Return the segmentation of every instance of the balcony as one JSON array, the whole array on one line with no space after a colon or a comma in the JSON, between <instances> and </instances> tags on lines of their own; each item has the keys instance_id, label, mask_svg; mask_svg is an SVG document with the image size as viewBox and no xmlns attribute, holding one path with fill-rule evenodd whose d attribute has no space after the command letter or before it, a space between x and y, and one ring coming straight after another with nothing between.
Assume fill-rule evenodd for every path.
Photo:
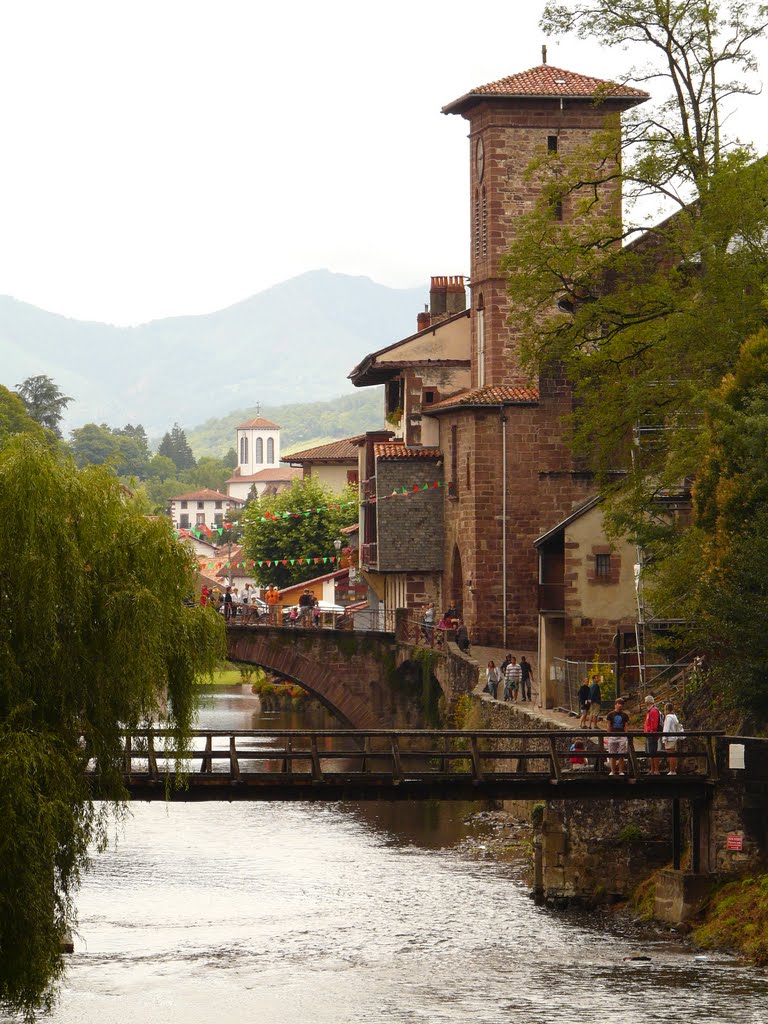
<instances>
[{"instance_id":1,"label":"balcony","mask_svg":"<svg viewBox=\"0 0 768 1024\"><path fill-rule=\"evenodd\" d=\"M563 584L538 584L538 610L541 612L564 612L565 608L564 596L565 588Z\"/></svg>"},{"instance_id":2,"label":"balcony","mask_svg":"<svg viewBox=\"0 0 768 1024\"><path fill-rule=\"evenodd\" d=\"M377 542L371 542L362 544L360 558L361 565L374 568L378 567L378 561Z\"/></svg>"}]
</instances>

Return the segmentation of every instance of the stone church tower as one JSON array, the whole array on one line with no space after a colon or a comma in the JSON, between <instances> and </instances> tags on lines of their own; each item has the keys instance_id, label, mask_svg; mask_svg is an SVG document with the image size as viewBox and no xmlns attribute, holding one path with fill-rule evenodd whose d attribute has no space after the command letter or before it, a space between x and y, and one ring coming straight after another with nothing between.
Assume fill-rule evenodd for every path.
<instances>
[{"instance_id":1,"label":"stone church tower","mask_svg":"<svg viewBox=\"0 0 768 1024\"><path fill-rule=\"evenodd\" d=\"M506 286L499 262L514 237L519 217L531 209L537 198L537 182L525 180L525 171L532 161L550 151L567 155L620 118L621 112L648 98L645 92L545 65L478 87L443 108L445 114L459 114L469 122L471 246L471 388L439 402L430 412L440 421L440 443L450 487L446 501L443 591L444 604L452 600L461 609L477 641L534 650L538 609L537 562L533 541L595 493L592 479L575 466L566 443L564 422L571 411L571 392L565 380L531 382L520 365L518 337L509 322ZM554 214L566 221L571 214L566 201ZM621 196L617 190L608 198L620 206Z\"/></svg>"}]
</instances>

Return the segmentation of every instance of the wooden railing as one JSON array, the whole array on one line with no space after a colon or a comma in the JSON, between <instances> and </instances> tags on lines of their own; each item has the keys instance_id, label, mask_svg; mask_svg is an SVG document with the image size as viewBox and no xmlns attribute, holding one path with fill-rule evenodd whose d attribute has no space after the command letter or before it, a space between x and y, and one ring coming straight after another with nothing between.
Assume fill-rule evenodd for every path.
<instances>
[{"instance_id":1,"label":"wooden railing","mask_svg":"<svg viewBox=\"0 0 768 1024\"><path fill-rule=\"evenodd\" d=\"M625 776L607 776L607 762L615 756L605 747L608 734L584 731L328 730L194 731L186 748L176 750L170 732L149 730L124 735L124 772L127 787L136 797L152 798L167 795L190 799L222 798L233 798L233 787L251 791L235 795L253 799L424 798L431 796L460 799L513 795L532 798L594 795L602 797L645 798L684 795L718 781L714 740L720 732L689 732L676 751L659 755L680 768L675 775L651 775L646 772L650 755L644 748L642 733L626 733ZM572 751L571 746L576 740L584 744L584 750ZM573 756L586 759L584 764L572 764ZM91 765L91 776L97 789L97 776Z\"/></svg>"}]
</instances>

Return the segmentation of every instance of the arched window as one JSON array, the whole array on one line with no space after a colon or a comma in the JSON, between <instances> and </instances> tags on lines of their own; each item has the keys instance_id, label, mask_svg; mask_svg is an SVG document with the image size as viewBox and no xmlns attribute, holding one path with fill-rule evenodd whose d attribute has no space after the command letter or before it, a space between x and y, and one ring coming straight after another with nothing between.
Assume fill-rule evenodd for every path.
<instances>
[{"instance_id":1,"label":"arched window","mask_svg":"<svg viewBox=\"0 0 768 1024\"><path fill-rule=\"evenodd\" d=\"M274 440L271 436L267 440L267 464L274 464Z\"/></svg>"},{"instance_id":2,"label":"arched window","mask_svg":"<svg viewBox=\"0 0 768 1024\"><path fill-rule=\"evenodd\" d=\"M240 464L243 465L247 464L248 460L248 438L244 435L240 440Z\"/></svg>"},{"instance_id":3,"label":"arched window","mask_svg":"<svg viewBox=\"0 0 768 1024\"><path fill-rule=\"evenodd\" d=\"M481 292L478 298L476 324L477 360L477 386L482 388L485 384L485 335L484 312L484 298Z\"/></svg>"},{"instance_id":4,"label":"arched window","mask_svg":"<svg viewBox=\"0 0 768 1024\"><path fill-rule=\"evenodd\" d=\"M263 442L262 438L257 438L255 444L255 455L254 462L257 464L263 464Z\"/></svg>"}]
</instances>

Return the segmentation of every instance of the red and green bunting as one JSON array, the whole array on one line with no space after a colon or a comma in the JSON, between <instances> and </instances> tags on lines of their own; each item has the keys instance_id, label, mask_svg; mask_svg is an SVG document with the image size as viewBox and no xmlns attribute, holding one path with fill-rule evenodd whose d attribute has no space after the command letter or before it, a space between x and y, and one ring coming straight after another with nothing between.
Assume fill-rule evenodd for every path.
<instances>
[{"instance_id":1,"label":"red and green bunting","mask_svg":"<svg viewBox=\"0 0 768 1024\"><path fill-rule=\"evenodd\" d=\"M298 558L279 558L259 560L250 560L238 562L226 561L206 562L206 569L236 568L261 567L281 566L334 564L341 560L341 556L307 556Z\"/></svg>"}]
</instances>

